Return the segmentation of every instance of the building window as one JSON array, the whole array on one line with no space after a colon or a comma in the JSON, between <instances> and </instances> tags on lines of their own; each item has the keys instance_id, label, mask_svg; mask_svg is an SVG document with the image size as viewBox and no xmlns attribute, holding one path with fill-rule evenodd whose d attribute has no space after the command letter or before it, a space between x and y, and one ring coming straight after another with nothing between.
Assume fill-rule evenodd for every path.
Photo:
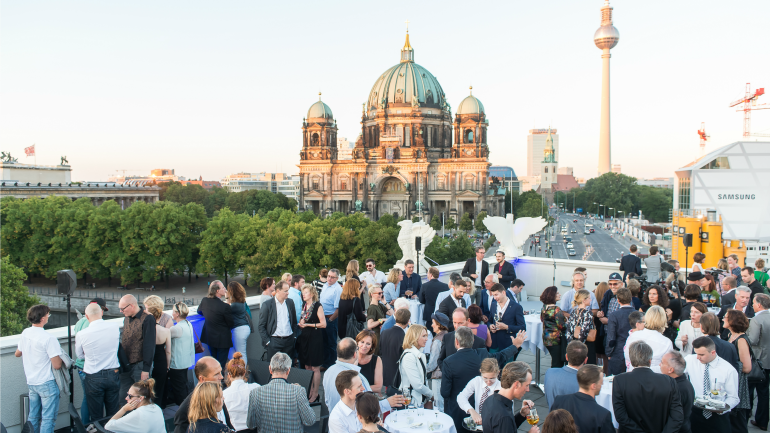
<instances>
[{"instance_id":1,"label":"building window","mask_svg":"<svg viewBox=\"0 0 770 433\"><path fill-rule=\"evenodd\" d=\"M729 159L725 156L717 157L701 168L702 169L730 169Z\"/></svg>"},{"instance_id":2,"label":"building window","mask_svg":"<svg viewBox=\"0 0 770 433\"><path fill-rule=\"evenodd\" d=\"M314 178L312 181L312 189L315 190L320 190L320 181L318 178Z\"/></svg>"},{"instance_id":3,"label":"building window","mask_svg":"<svg viewBox=\"0 0 770 433\"><path fill-rule=\"evenodd\" d=\"M348 183L347 179L341 179L340 184L340 188L341 190L345 190L349 189L347 187Z\"/></svg>"},{"instance_id":4,"label":"building window","mask_svg":"<svg viewBox=\"0 0 770 433\"><path fill-rule=\"evenodd\" d=\"M549 166L545 166L544 169L544 173L548 173L549 172L548 167Z\"/></svg>"},{"instance_id":5,"label":"building window","mask_svg":"<svg viewBox=\"0 0 770 433\"><path fill-rule=\"evenodd\" d=\"M691 184L691 180L688 176L687 178L679 178L679 210L685 210L690 209Z\"/></svg>"},{"instance_id":6,"label":"building window","mask_svg":"<svg viewBox=\"0 0 770 433\"><path fill-rule=\"evenodd\" d=\"M443 176L439 176L437 179L437 190L445 190L446 188L446 184L445 177Z\"/></svg>"}]
</instances>

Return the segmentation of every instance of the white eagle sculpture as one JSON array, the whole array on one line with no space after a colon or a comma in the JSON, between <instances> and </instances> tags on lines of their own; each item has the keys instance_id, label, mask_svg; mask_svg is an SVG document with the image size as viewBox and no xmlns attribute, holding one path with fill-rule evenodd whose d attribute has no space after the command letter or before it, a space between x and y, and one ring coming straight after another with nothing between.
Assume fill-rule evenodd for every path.
<instances>
[{"instance_id":1,"label":"white eagle sculpture","mask_svg":"<svg viewBox=\"0 0 770 433\"><path fill-rule=\"evenodd\" d=\"M497 249L504 252L507 259L520 256L522 247L529 236L540 231L547 225L547 221L541 217L532 218L528 217L523 217L513 220L513 214L507 214L506 218L500 217L488 217L483 220L484 224L489 231L493 234L500 243L500 247Z\"/></svg>"},{"instance_id":2,"label":"white eagle sculpture","mask_svg":"<svg viewBox=\"0 0 770 433\"><path fill-rule=\"evenodd\" d=\"M417 261L417 256L415 246L415 238L421 236L420 265L420 271L425 274L430 266L424 258L425 251L437 233L434 229L424 222L420 222L414 223L410 220L405 220L398 223L401 228L397 240L402 251L403 257L394 266L403 270L405 266L404 263L407 260Z\"/></svg>"}]
</instances>

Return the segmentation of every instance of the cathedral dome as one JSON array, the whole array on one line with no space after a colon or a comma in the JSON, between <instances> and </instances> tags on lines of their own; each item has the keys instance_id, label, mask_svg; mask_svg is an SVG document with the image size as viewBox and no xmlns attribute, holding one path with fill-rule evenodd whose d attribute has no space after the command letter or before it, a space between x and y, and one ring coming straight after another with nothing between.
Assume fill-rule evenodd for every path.
<instances>
[{"instance_id":1,"label":"cathedral dome","mask_svg":"<svg viewBox=\"0 0 770 433\"><path fill-rule=\"evenodd\" d=\"M310 108L307 115L307 118L318 118L333 119L332 111L329 106L322 102L320 98L321 93L319 91L319 101L315 102Z\"/></svg>"},{"instance_id":2,"label":"cathedral dome","mask_svg":"<svg viewBox=\"0 0 770 433\"><path fill-rule=\"evenodd\" d=\"M456 114L460 115L465 114L479 114L484 113L484 107L480 100L471 94L462 101L458 106Z\"/></svg>"}]
</instances>

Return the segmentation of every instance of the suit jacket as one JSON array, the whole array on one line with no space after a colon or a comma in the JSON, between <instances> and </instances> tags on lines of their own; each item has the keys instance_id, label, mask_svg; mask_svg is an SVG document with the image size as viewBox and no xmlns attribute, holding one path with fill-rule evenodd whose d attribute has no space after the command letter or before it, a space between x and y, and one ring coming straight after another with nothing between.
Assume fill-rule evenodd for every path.
<instances>
[{"instance_id":1,"label":"suit jacket","mask_svg":"<svg viewBox=\"0 0 770 433\"><path fill-rule=\"evenodd\" d=\"M556 397L564 395L570 395L579 391L579 386L577 380L577 369L567 366L560 368L551 368L546 371L545 378L545 386L544 390L548 406L553 410L552 406Z\"/></svg>"},{"instance_id":2,"label":"suit jacket","mask_svg":"<svg viewBox=\"0 0 770 433\"><path fill-rule=\"evenodd\" d=\"M619 270L624 271L623 279L625 280L626 277L629 272L633 272L638 275L642 275L641 260L638 256L633 254L629 254L622 257L620 265Z\"/></svg>"},{"instance_id":3,"label":"suit jacket","mask_svg":"<svg viewBox=\"0 0 770 433\"><path fill-rule=\"evenodd\" d=\"M382 361L383 371L383 384L388 387L392 387L394 377L398 369L398 362L400 357L404 350L402 346L405 335L405 331L399 326L393 326L393 327L381 333L380 340L380 357Z\"/></svg>"},{"instance_id":4,"label":"suit jacket","mask_svg":"<svg viewBox=\"0 0 770 433\"><path fill-rule=\"evenodd\" d=\"M438 368L441 369L444 360L457 352L455 345L455 331L445 333L442 339L442 346L437 361ZM474 335L474 340L473 349L486 349L486 343L484 339Z\"/></svg>"},{"instance_id":5,"label":"suit jacket","mask_svg":"<svg viewBox=\"0 0 770 433\"><path fill-rule=\"evenodd\" d=\"M722 305L730 305L735 304L736 300L735 297L737 290L738 289L733 289L732 291L724 295L720 298L721 304Z\"/></svg>"},{"instance_id":6,"label":"suit jacket","mask_svg":"<svg viewBox=\"0 0 770 433\"><path fill-rule=\"evenodd\" d=\"M266 347L277 327L277 310L275 297L272 297L261 305L259 317L258 331L262 340L263 347ZM296 336L298 328L298 323L293 301L287 297L284 302L288 305L287 306L292 332Z\"/></svg>"},{"instance_id":7,"label":"suit jacket","mask_svg":"<svg viewBox=\"0 0 770 433\"><path fill-rule=\"evenodd\" d=\"M715 349L718 356L726 361L732 365L737 371L741 371L738 364L740 360L738 355L736 346L733 344L723 339L719 336L711 336L710 334L709 338L715 343Z\"/></svg>"},{"instance_id":8,"label":"suit jacket","mask_svg":"<svg viewBox=\"0 0 770 433\"><path fill-rule=\"evenodd\" d=\"M234 327L234 323L232 311L230 306L218 298L209 298L207 297L202 299L198 308L198 314L204 316L205 320L200 337L201 342L215 348L233 348L231 331Z\"/></svg>"},{"instance_id":9,"label":"suit jacket","mask_svg":"<svg viewBox=\"0 0 770 433\"><path fill-rule=\"evenodd\" d=\"M566 410L571 414L580 414L573 417L579 433L615 433L611 412L597 403L594 398L589 395L579 392L557 396L551 406L550 410L562 409Z\"/></svg>"},{"instance_id":10,"label":"suit jacket","mask_svg":"<svg viewBox=\"0 0 770 433\"><path fill-rule=\"evenodd\" d=\"M174 433L187 433L189 425L188 415L190 402L191 401L192 393L190 393L185 399L179 407L174 417L174 425L175 423ZM230 420L229 413L224 402L223 405L223 410L225 417L226 423L229 428L234 430Z\"/></svg>"},{"instance_id":11,"label":"suit jacket","mask_svg":"<svg viewBox=\"0 0 770 433\"><path fill-rule=\"evenodd\" d=\"M684 421L679 432L682 433L691 433L691 426L690 417L692 410L695 396L694 393L694 389L686 374L684 374L674 379L678 389L682 406L684 418Z\"/></svg>"},{"instance_id":12,"label":"suit jacket","mask_svg":"<svg viewBox=\"0 0 770 433\"><path fill-rule=\"evenodd\" d=\"M481 301L480 306L482 310L482 314L490 318L490 309L491 311L490 299L491 297L493 303L495 302L491 295L489 294L487 289L485 287L481 292Z\"/></svg>"},{"instance_id":13,"label":"suit jacket","mask_svg":"<svg viewBox=\"0 0 770 433\"><path fill-rule=\"evenodd\" d=\"M515 337L519 331L526 330L526 324L523 313L523 307L519 304L509 298L507 307L501 320L504 323L508 326L507 330L495 332L491 334L492 344L492 348L502 350L512 344L510 337L513 336ZM489 318L489 324L496 324L495 315L498 310L498 302L493 300Z\"/></svg>"},{"instance_id":14,"label":"suit jacket","mask_svg":"<svg viewBox=\"0 0 770 433\"><path fill-rule=\"evenodd\" d=\"M631 328L628 319L629 315L636 310L632 307L622 307L617 310L608 316L607 332L605 342L605 352L609 357L616 356L624 357L624 352L623 350Z\"/></svg>"},{"instance_id":15,"label":"suit jacket","mask_svg":"<svg viewBox=\"0 0 770 433\"><path fill-rule=\"evenodd\" d=\"M452 417L458 432L463 432L462 421L466 414L459 407L457 403L457 396L473 378L479 375L479 370L482 360L489 358L495 358L502 369L509 359L516 356L517 349L514 345L507 349L491 355L486 349L461 349L444 361L442 367L441 394L444 399L446 413ZM469 402L475 408L475 394Z\"/></svg>"},{"instance_id":16,"label":"suit jacket","mask_svg":"<svg viewBox=\"0 0 770 433\"><path fill-rule=\"evenodd\" d=\"M730 305L725 305L723 304L718 314L717 315L719 319L720 327L720 337L724 340L728 340L730 332L724 327L723 320L726 313L728 309L734 308L734 304ZM750 301L746 308L745 313L746 317L750 319L754 317L754 313L752 305Z\"/></svg>"},{"instance_id":17,"label":"suit jacket","mask_svg":"<svg viewBox=\"0 0 770 433\"><path fill-rule=\"evenodd\" d=\"M753 352L755 356L762 364L764 368L770 368L770 312L755 314L754 318L750 321L750 325L747 333L751 346Z\"/></svg>"},{"instance_id":18,"label":"suit jacket","mask_svg":"<svg viewBox=\"0 0 770 433\"><path fill-rule=\"evenodd\" d=\"M449 290L449 286L445 283L440 282L438 279L433 279L422 285L419 295L419 302L425 305L423 315L427 322L428 321L436 309L436 300L439 293ZM451 316L447 316L451 319Z\"/></svg>"},{"instance_id":19,"label":"suit jacket","mask_svg":"<svg viewBox=\"0 0 770 433\"><path fill-rule=\"evenodd\" d=\"M476 273L476 258L474 257L467 260L461 272L461 276L473 278L469 276ZM482 284L486 277L489 273L489 265L486 260L482 260L481 269L481 278ZM475 286L475 279L473 283Z\"/></svg>"},{"instance_id":20,"label":"suit jacket","mask_svg":"<svg viewBox=\"0 0 770 433\"><path fill-rule=\"evenodd\" d=\"M441 312L449 317L451 321L452 315L457 306L452 295L450 294L441 302L437 311ZM464 299L460 299L460 303L463 308L469 307L467 306ZM449 331L454 331L453 323L450 321L449 327ZM424 315L423 317L428 317Z\"/></svg>"},{"instance_id":21,"label":"suit jacket","mask_svg":"<svg viewBox=\"0 0 770 433\"><path fill-rule=\"evenodd\" d=\"M612 398L615 417L619 425L618 432L678 433L683 423L684 417L678 390L674 379L662 374L655 373L649 368L636 368L632 371L615 376L613 385Z\"/></svg>"},{"instance_id":22,"label":"suit jacket","mask_svg":"<svg viewBox=\"0 0 770 433\"><path fill-rule=\"evenodd\" d=\"M288 383L284 378L272 378L270 382L265 385L251 390L248 401L247 422L247 428L257 430L261 433L303 433L303 427L315 424L315 413L309 404L305 388Z\"/></svg>"},{"instance_id":23,"label":"suit jacket","mask_svg":"<svg viewBox=\"0 0 770 433\"><path fill-rule=\"evenodd\" d=\"M510 288L512 281L516 279L516 275L514 267L511 263L507 261L503 261L502 266L502 270L499 269L501 268L500 263L496 263L493 268L493 273L498 273L498 269L500 271L501 277L498 281L506 288Z\"/></svg>"}]
</instances>

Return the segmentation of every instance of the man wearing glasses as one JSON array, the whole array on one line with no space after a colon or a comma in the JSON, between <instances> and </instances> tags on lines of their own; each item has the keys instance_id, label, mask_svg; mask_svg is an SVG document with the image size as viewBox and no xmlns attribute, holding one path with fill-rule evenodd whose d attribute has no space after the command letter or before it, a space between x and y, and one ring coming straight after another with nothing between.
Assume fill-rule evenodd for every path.
<instances>
[{"instance_id":1,"label":"man wearing glasses","mask_svg":"<svg viewBox=\"0 0 770 433\"><path fill-rule=\"evenodd\" d=\"M603 325L607 325L609 316L621 307L616 295L619 288L624 287L622 279L619 273L615 272L610 275L608 279L608 285L610 290L605 293L601 302L601 311L595 314L600 320Z\"/></svg>"},{"instance_id":2,"label":"man wearing glasses","mask_svg":"<svg viewBox=\"0 0 770 433\"><path fill-rule=\"evenodd\" d=\"M366 287L370 287L374 284L378 284L383 286L387 283L385 274L381 271L375 269L375 262L373 258L367 258L365 262L367 271L360 276L360 280L366 282Z\"/></svg>"},{"instance_id":3,"label":"man wearing glasses","mask_svg":"<svg viewBox=\"0 0 770 433\"><path fill-rule=\"evenodd\" d=\"M156 334L155 321L154 317L138 305L136 298L132 295L124 295L119 302L119 310L125 317L121 339L121 343L128 365L123 368L120 379L120 390L119 397L124 399L132 385L137 382L148 379L154 356Z\"/></svg>"}]
</instances>

